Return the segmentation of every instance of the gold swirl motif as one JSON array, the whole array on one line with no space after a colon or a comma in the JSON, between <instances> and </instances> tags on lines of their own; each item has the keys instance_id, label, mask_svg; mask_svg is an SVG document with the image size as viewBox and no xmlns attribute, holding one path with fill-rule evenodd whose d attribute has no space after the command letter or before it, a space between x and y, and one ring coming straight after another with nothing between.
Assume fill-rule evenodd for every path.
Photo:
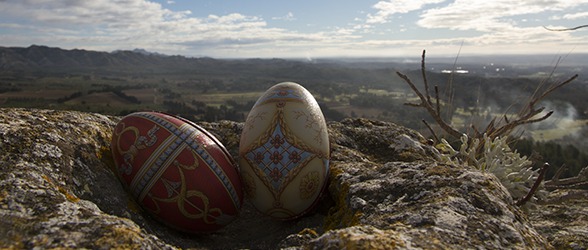
<instances>
[{"instance_id":1,"label":"gold swirl motif","mask_svg":"<svg viewBox=\"0 0 588 250\"><path fill-rule=\"evenodd\" d=\"M308 199L312 197L317 191L319 186L319 173L316 171L312 171L307 174L301 179L299 188L300 194L300 198L303 199Z\"/></svg>"},{"instance_id":2,"label":"gold swirl motif","mask_svg":"<svg viewBox=\"0 0 588 250\"><path fill-rule=\"evenodd\" d=\"M261 121L263 121L267 112L264 111L256 114L251 118L246 120L244 125L245 127L245 128L242 133L242 136L240 137L246 137L246 136L248 133L248 131L253 129L255 121L258 119Z\"/></svg>"},{"instance_id":3,"label":"gold swirl motif","mask_svg":"<svg viewBox=\"0 0 588 250\"><path fill-rule=\"evenodd\" d=\"M321 135L324 131L324 127L321 127L319 123L322 122L321 116L316 112L313 114L306 114L306 112L302 111L293 111L296 120L303 118L305 121L305 127L308 129L312 129L315 133L314 139L317 143L322 144L323 141ZM317 127L319 128L315 128L315 126Z\"/></svg>"},{"instance_id":4,"label":"gold swirl motif","mask_svg":"<svg viewBox=\"0 0 588 250\"><path fill-rule=\"evenodd\" d=\"M122 126L122 130L119 132L114 131L117 137L117 141L116 145L118 150L121 154L125 154L130 151L131 151L131 155L135 156L134 151L137 149L134 149L136 141L139 135L139 131L138 128L134 127L135 126L126 127L126 125L123 121L119 124ZM130 131L134 134L135 140L131 146L126 150L122 149L120 141L122 137L121 135L129 131Z\"/></svg>"},{"instance_id":5,"label":"gold swirl motif","mask_svg":"<svg viewBox=\"0 0 588 250\"><path fill-rule=\"evenodd\" d=\"M196 154L193 151L191 152L194 159L194 163L190 165L187 165L180 163L176 158L173 162L173 164L179 168L181 168L189 170L193 170L199 167L199 162L198 162Z\"/></svg>"},{"instance_id":6,"label":"gold swirl motif","mask_svg":"<svg viewBox=\"0 0 588 250\"><path fill-rule=\"evenodd\" d=\"M147 132L147 136L140 136L140 132L138 128L133 126L126 127L125 123L121 123L123 128L122 131L116 133L117 139L117 147L118 151L122 154L127 154L125 153L130 152L133 156L136 155L137 151L154 145L158 141L155 133L160 128L156 125ZM134 134L135 140L128 150L123 150L120 145L121 135L129 131L130 131Z\"/></svg>"},{"instance_id":7,"label":"gold swirl motif","mask_svg":"<svg viewBox=\"0 0 588 250\"><path fill-rule=\"evenodd\" d=\"M166 198L161 198L153 196L150 192L149 196L154 202L156 208L153 212L157 215L161 210L157 202L170 203L176 203L181 214L187 218L192 219L201 219L208 224L213 224L217 222L217 218L221 217L224 213L218 208L210 208L210 203L208 197L202 192L195 190L187 190L185 176L182 169L192 170L198 168L198 160L194 154L195 163L191 165L185 165L175 162L174 164L178 169L180 176L180 184L179 191L174 188L166 186L170 197ZM201 208L194 204L188 199L193 197L197 197L202 201L203 207ZM186 210L186 205L199 211L195 213L191 213ZM166 180L162 178L164 185Z\"/></svg>"},{"instance_id":8,"label":"gold swirl motif","mask_svg":"<svg viewBox=\"0 0 588 250\"><path fill-rule=\"evenodd\" d=\"M118 151L123 157L124 163L120 167L125 174L130 175L132 171L132 164L134 161L134 157L138 154L139 150L152 146L156 143L158 138L155 134L160 128L156 125L147 132L147 136L141 136L138 128L133 126L126 127L125 123L121 121L122 130L119 132L114 131L117 137L117 141L116 146ZM121 139L123 134L129 131L133 133L135 139L132 145L126 150L121 148Z\"/></svg>"}]
</instances>

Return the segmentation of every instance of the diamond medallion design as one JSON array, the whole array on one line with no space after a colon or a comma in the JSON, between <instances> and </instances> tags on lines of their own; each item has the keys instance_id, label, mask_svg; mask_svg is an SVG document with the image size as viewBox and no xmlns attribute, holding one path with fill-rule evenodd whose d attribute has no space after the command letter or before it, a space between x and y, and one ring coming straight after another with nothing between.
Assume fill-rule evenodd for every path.
<instances>
[{"instance_id":1,"label":"diamond medallion design","mask_svg":"<svg viewBox=\"0 0 588 250\"><path fill-rule=\"evenodd\" d=\"M313 154L296 147L289 142L283 132L281 127L278 123L271 135L265 143L247 153L246 158L251 162L255 164L264 175L266 180L273 186L274 190L282 190L283 187L287 185L288 181L291 177L289 175L290 173L297 172L295 167L300 166L300 163L305 161L313 156Z\"/></svg>"}]
</instances>

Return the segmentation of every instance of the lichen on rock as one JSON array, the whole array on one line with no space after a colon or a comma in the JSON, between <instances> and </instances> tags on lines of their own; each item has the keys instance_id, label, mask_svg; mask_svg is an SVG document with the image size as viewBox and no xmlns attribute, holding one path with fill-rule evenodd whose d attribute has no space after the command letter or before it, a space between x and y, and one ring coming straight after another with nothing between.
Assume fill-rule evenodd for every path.
<instances>
[{"instance_id":1,"label":"lichen on rock","mask_svg":"<svg viewBox=\"0 0 588 250\"><path fill-rule=\"evenodd\" d=\"M112 127L118 118L94 114L64 111L17 109L2 109L0 113L0 149L1 153L0 176L0 215L1 219L0 236L0 247L29 248L100 248L104 249L123 246L135 248L173 248L155 236L147 233L136 223L121 216L105 213L99 206L109 207L109 203L117 203L127 197L110 170L96 155L101 147L108 145ZM126 232L137 232L130 235Z\"/></svg>"},{"instance_id":2,"label":"lichen on rock","mask_svg":"<svg viewBox=\"0 0 588 250\"><path fill-rule=\"evenodd\" d=\"M588 196L572 207L569 202L540 205L525 212L516 206L505 188L494 175L466 166L442 163L438 152L417 132L391 123L361 119L348 119L328 124L332 153L328 190L313 212L293 221L276 221L262 215L246 200L239 219L217 232L199 235L187 235L168 228L146 215L127 193L114 174L109 145L112 130L120 117L69 111L18 109L0 109L0 248L153 248L237 249L241 248L268 249L286 248L295 249L351 248L362 249L445 249L468 248L503 249L543 249L560 248L581 249L586 247L588 234L585 206ZM229 121L199 124L217 137L232 155L236 155L242 123ZM567 220L557 219L562 213Z\"/></svg>"}]
</instances>

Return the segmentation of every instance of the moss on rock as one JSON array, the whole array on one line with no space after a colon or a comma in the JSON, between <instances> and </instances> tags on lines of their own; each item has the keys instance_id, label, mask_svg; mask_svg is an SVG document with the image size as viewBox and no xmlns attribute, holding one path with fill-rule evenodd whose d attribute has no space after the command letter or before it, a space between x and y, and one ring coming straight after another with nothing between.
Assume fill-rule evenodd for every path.
<instances>
[{"instance_id":1,"label":"moss on rock","mask_svg":"<svg viewBox=\"0 0 588 250\"><path fill-rule=\"evenodd\" d=\"M120 118L79 112L23 109L0 109L0 248L139 248L172 249L176 247L225 249L244 248L266 249L289 248L409 249L414 248L438 249L475 248L498 249L550 249L552 244L559 248L581 249L586 247L586 202L542 205L529 210L530 217L514 205L511 197L495 176L465 166L440 164L438 153L416 132L391 123L361 119L349 119L328 124L332 150L328 192L315 211L297 220L285 222L275 221L261 215L246 200L239 219L220 231L211 234L187 235L168 228L146 216L124 189L117 179L109 148L112 129ZM236 156L242 124L230 121L199 124L211 132ZM567 220L557 219L563 214Z\"/></svg>"}]
</instances>

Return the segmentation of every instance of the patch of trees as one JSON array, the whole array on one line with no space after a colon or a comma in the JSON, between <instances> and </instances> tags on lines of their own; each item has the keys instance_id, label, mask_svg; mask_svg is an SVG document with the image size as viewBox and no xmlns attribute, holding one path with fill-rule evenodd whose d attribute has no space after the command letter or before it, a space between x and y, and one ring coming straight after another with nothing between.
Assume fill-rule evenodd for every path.
<instances>
[{"instance_id":1,"label":"patch of trees","mask_svg":"<svg viewBox=\"0 0 588 250\"><path fill-rule=\"evenodd\" d=\"M122 91L124 90L138 88L143 88L147 87L143 85L135 86L114 86L106 84L102 84L100 85L96 84L92 86L102 86L102 89L88 91L88 94L97 93L107 92L111 92L117 96L127 101L128 102L135 104L140 104L141 102L139 99L134 96L127 95L127 94Z\"/></svg>"},{"instance_id":2,"label":"patch of trees","mask_svg":"<svg viewBox=\"0 0 588 250\"><path fill-rule=\"evenodd\" d=\"M16 84L11 82L4 82L0 81L0 93L13 92L17 92L22 90L22 88L16 86Z\"/></svg>"},{"instance_id":3,"label":"patch of trees","mask_svg":"<svg viewBox=\"0 0 588 250\"><path fill-rule=\"evenodd\" d=\"M167 113L175 114L192 120L199 121L215 122L221 120L244 121L245 117L245 113L241 109L245 108L250 103L243 105L235 105L238 104L232 101L228 101L218 107L206 105L205 103L197 101L193 101L189 104L179 101L175 101L165 100L163 103L166 108Z\"/></svg>"},{"instance_id":4,"label":"patch of trees","mask_svg":"<svg viewBox=\"0 0 588 250\"><path fill-rule=\"evenodd\" d=\"M530 139L518 139L513 144L513 149L515 149L521 154L541 162L548 162L552 167L547 170L546 179L551 179L557 171L559 167L564 166L565 168L560 177L565 178L576 176L582 168L588 166L588 154L579 150L576 146L569 144L559 144L555 142L544 142L534 141Z\"/></svg>"},{"instance_id":5,"label":"patch of trees","mask_svg":"<svg viewBox=\"0 0 588 250\"><path fill-rule=\"evenodd\" d=\"M45 104L46 102L45 100L41 98L29 97L11 97L6 99L6 102L2 103L5 104L17 104L16 107L27 107L31 104Z\"/></svg>"},{"instance_id":6,"label":"patch of trees","mask_svg":"<svg viewBox=\"0 0 588 250\"><path fill-rule=\"evenodd\" d=\"M549 83L558 81L558 79L548 79L542 84L543 79L494 77L484 77L473 75L456 75L452 76L447 74L428 73L431 86L438 85L441 97L447 100L446 96L452 95L453 105L457 107L462 107L465 109L473 107L488 107L490 106L498 108L497 112L518 112L526 103L534 92L542 92L551 85ZM583 112L588 106L588 98L585 98L586 82L577 79L570 84L551 93L545 100L571 104L578 112L579 119L588 119L588 113ZM408 76L418 80L420 72L412 71Z\"/></svg>"},{"instance_id":7,"label":"patch of trees","mask_svg":"<svg viewBox=\"0 0 588 250\"><path fill-rule=\"evenodd\" d=\"M59 98L56 101L59 103L63 103L68 101L71 100L75 99L82 96L83 94L83 93L79 91L77 92L71 94L71 95Z\"/></svg>"},{"instance_id":8,"label":"patch of trees","mask_svg":"<svg viewBox=\"0 0 588 250\"><path fill-rule=\"evenodd\" d=\"M0 93L13 92L17 92L22 90L22 88L11 86L0 86Z\"/></svg>"},{"instance_id":9,"label":"patch of trees","mask_svg":"<svg viewBox=\"0 0 588 250\"><path fill-rule=\"evenodd\" d=\"M190 117L196 116L202 114L203 112L200 108L196 108L196 109L187 104L183 102L176 101L164 100L163 103L167 110L166 112L179 115L181 116Z\"/></svg>"},{"instance_id":10,"label":"patch of trees","mask_svg":"<svg viewBox=\"0 0 588 250\"><path fill-rule=\"evenodd\" d=\"M168 88L162 88L157 90L163 94L165 99L177 99L181 97L181 94L175 92Z\"/></svg>"},{"instance_id":11,"label":"patch of trees","mask_svg":"<svg viewBox=\"0 0 588 250\"><path fill-rule=\"evenodd\" d=\"M135 97L136 96L131 96L126 94L123 92L119 90L113 90L112 93L113 93L119 97L131 103L135 104L139 104L142 102Z\"/></svg>"},{"instance_id":12,"label":"patch of trees","mask_svg":"<svg viewBox=\"0 0 588 250\"><path fill-rule=\"evenodd\" d=\"M342 94L347 95L355 94L359 92L359 86L357 85L345 83L333 83L329 82L325 83L319 83L313 84L315 81L311 81L308 85L308 89L311 93L319 96L322 98L328 98L330 99Z\"/></svg>"},{"instance_id":13,"label":"patch of trees","mask_svg":"<svg viewBox=\"0 0 588 250\"><path fill-rule=\"evenodd\" d=\"M427 117L425 112L421 110L416 110L404 105L405 100L392 97L388 95L378 95L370 93L360 93L350 99L350 105L362 108L376 108L384 111L380 115L373 118L391 121L404 126L415 129L422 126L421 119L431 120L431 118Z\"/></svg>"},{"instance_id":14,"label":"patch of trees","mask_svg":"<svg viewBox=\"0 0 588 250\"><path fill-rule=\"evenodd\" d=\"M116 77L112 77L102 76L101 79L104 80L115 81L124 82L127 80L120 78Z\"/></svg>"},{"instance_id":15,"label":"patch of trees","mask_svg":"<svg viewBox=\"0 0 588 250\"><path fill-rule=\"evenodd\" d=\"M152 87L151 85L147 84L139 84L127 85L129 84L121 85L113 86L113 85L101 83L94 83L90 85L93 87L99 87L102 89L94 90L91 91L98 92L108 92L114 90L119 90L124 91L122 90L139 89L143 89L147 88ZM117 78L113 78L111 79L115 79ZM120 80L123 81L125 80Z\"/></svg>"},{"instance_id":16,"label":"patch of trees","mask_svg":"<svg viewBox=\"0 0 588 250\"><path fill-rule=\"evenodd\" d=\"M206 111L203 117L204 121L215 121L224 120L243 121L245 118L244 114L239 112L236 110L232 108L230 108L226 105L221 105L217 108L218 107L208 106L206 107Z\"/></svg>"},{"instance_id":17,"label":"patch of trees","mask_svg":"<svg viewBox=\"0 0 588 250\"><path fill-rule=\"evenodd\" d=\"M331 109L326 105L323 103L319 103L319 105L324 116L327 121L340 121L348 116L336 110Z\"/></svg>"},{"instance_id":18,"label":"patch of trees","mask_svg":"<svg viewBox=\"0 0 588 250\"><path fill-rule=\"evenodd\" d=\"M382 96L369 93L358 93L356 96L350 99L350 105L358 107L367 108L379 108L388 110L397 109L403 103L393 99L386 95Z\"/></svg>"},{"instance_id":19,"label":"patch of trees","mask_svg":"<svg viewBox=\"0 0 588 250\"><path fill-rule=\"evenodd\" d=\"M184 102L178 101L164 100L163 104L166 108L166 112L178 115L198 121L203 121L212 122L221 120L244 121L248 112L249 112L255 103L255 101L249 101L245 103L240 103L233 100L228 100L219 106L210 106L203 102L194 100L188 104ZM329 120L339 121L346 117L345 115L335 110L329 108L320 102L321 109L326 119Z\"/></svg>"},{"instance_id":20,"label":"patch of trees","mask_svg":"<svg viewBox=\"0 0 588 250\"><path fill-rule=\"evenodd\" d=\"M255 101L249 101L245 103L239 103L233 100L227 100L225 102L227 106L234 109L238 111L242 111L247 112L252 108L255 103Z\"/></svg>"}]
</instances>

